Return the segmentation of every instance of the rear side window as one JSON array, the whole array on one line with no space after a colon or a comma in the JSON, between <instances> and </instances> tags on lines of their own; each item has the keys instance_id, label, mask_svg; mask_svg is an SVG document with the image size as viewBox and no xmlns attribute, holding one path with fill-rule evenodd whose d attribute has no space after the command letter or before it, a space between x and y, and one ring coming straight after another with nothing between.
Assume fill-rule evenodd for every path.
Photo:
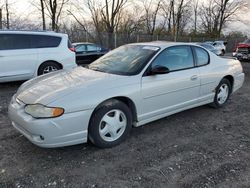
<instances>
[{"instance_id":1,"label":"rear side window","mask_svg":"<svg viewBox=\"0 0 250 188\"><path fill-rule=\"evenodd\" d=\"M0 36L0 50L6 50L23 49L27 49L31 48L31 43L29 35L25 35L11 34L3 34L1 35Z\"/></svg>"},{"instance_id":2,"label":"rear side window","mask_svg":"<svg viewBox=\"0 0 250 188\"><path fill-rule=\"evenodd\" d=\"M93 45L87 45L87 51L97 51L97 46Z\"/></svg>"},{"instance_id":3,"label":"rear side window","mask_svg":"<svg viewBox=\"0 0 250 188\"><path fill-rule=\"evenodd\" d=\"M54 47L58 47L61 41L61 37L52 36L40 35L31 35L30 38L31 36L32 46L34 48L45 48Z\"/></svg>"},{"instance_id":4,"label":"rear side window","mask_svg":"<svg viewBox=\"0 0 250 188\"><path fill-rule=\"evenodd\" d=\"M195 52L196 56L196 60L197 66L201 66L205 65L209 63L209 55L206 50L203 49L198 47L194 47Z\"/></svg>"},{"instance_id":5,"label":"rear side window","mask_svg":"<svg viewBox=\"0 0 250 188\"><path fill-rule=\"evenodd\" d=\"M51 36L41 35L37 35L17 34L3 34L1 35L0 36L0 50L14 50L23 49L40 48L44 48L55 47L59 46L60 43L62 39L60 38L62 37Z\"/></svg>"},{"instance_id":6,"label":"rear side window","mask_svg":"<svg viewBox=\"0 0 250 188\"><path fill-rule=\"evenodd\" d=\"M76 48L76 52L86 52L87 50L86 49L86 45L78 45L74 48Z\"/></svg>"}]
</instances>

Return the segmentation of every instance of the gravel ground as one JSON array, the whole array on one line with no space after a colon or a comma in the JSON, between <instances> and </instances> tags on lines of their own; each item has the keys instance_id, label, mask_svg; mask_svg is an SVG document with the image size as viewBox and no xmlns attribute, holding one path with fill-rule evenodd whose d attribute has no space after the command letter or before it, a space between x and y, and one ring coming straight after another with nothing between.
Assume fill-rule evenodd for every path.
<instances>
[{"instance_id":1,"label":"gravel ground","mask_svg":"<svg viewBox=\"0 0 250 188\"><path fill-rule=\"evenodd\" d=\"M109 149L99 149L90 144L85 144L55 149L43 149L32 144L11 126L7 116L7 106L11 97L19 86L20 82L4 84L0 85L0 187L68 187L188 187L250 187L250 71L250 63L243 63L246 76L245 84L239 91L232 95L228 103L224 108L216 109L204 106L185 111L132 130L128 139L119 146Z\"/></svg>"}]
</instances>

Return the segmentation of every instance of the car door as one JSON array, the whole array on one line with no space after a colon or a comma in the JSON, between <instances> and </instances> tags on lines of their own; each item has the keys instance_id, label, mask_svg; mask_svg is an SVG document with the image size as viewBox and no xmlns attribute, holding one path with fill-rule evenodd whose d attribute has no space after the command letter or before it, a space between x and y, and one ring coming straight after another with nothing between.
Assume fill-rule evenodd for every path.
<instances>
[{"instance_id":1,"label":"car door","mask_svg":"<svg viewBox=\"0 0 250 188\"><path fill-rule=\"evenodd\" d=\"M183 109L196 103L198 99L199 95L200 84L199 73L194 64L194 60L192 50L190 46L176 46L168 48L163 51L155 58L150 66L152 67L159 66L163 66L169 68L169 73L163 74L152 75L147 73L142 78L141 84L142 106L142 116L138 119L142 120L149 119L160 115L169 113Z\"/></svg>"},{"instance_id":2,"label":"car door","mask_svg":"<svg viewBox=\"0 0 250 188\"><path fill-rule=\"evenodd\" d=\"M212 101L214 97L214 92L217 85L220 74L217 72L221 71L217 69L213 66L211 66L210 60L210 56L208 52L204 49L196 46L197 47L193 47L194 52L196 60L196 64L198 71L199 69L200 81L200 100L203 101Z\"/></svg>"},{"instance_id":3,"label":"car door","mask_svg":"<svg viewBox=\"0 0 250 188\"><path fill-rule=\"evenodd\" d=\"M37 58L37 49L32 49L30 43L30 39L29 35L15 34L3 34L1 35L0 36L0 80L10 80L23 79L27 79L31 78L34 74Z\"/></svg>"},{"instance_id":4,"label":"car door","mask_svg":"<svg viewBox=\"0 0 250 188\"><path fill-rule=\"evenodd\" d=\"M76 60L77 64L81 65L85 65L89 64L87 52L87 48L85 44L80 44L75 47L76 49Z\"/></svg>"}]
</instances>

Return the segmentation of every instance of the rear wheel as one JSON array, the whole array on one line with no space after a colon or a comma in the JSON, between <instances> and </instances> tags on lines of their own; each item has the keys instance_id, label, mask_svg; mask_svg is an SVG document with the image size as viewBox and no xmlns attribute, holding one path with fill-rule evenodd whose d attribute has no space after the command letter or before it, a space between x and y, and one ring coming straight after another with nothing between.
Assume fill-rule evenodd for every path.
<instances>
[{"instance_id":1,"label":"rear wheel","mask_svg":"<svg viewBox=\"0 0 250 188\"><path fill-rule=\"evenodd\" d=\"M224 56L225 54L225 50L223 48L222 51L221 55Z\"/></svg>"},{"instance_id":2,"label":"rear wheel","mask_svg":"<svg viewBox=\"0 0 250 188\"><path fill-rule=\"evenodd\" d=\"M58 63L52 62L45 62L47 63L43 63L42 66L41 64L38 70L38 75L40 75L47 74L47 73L56 71L62 68L60 66Z\"/></svg>"},{"instance_id":3,"label":"rear wheel","mask_svg":"<svg viewBox=\"0 0 250 188\"><path fill-rule=\"evenodd\" d=\"M231 91L231 85L229 81L230 80L228 80L224 78L224 80L223 78L218 86L217 86L215 95L213 103L210 105L216 108L219 108L225 105L225 104L229 98Z\"/></svg>"},{"instance_id":4,"label":"rear wheel","mask_svg":"<svg viewBox=\"0 0 250 188\"><path fill-rule=\"evenodd\" d=\"M89 138L92 143L97 146L101 148L107 148L112 147L119 144L126 138L129 133L132 126L132 116L130 111L127 105L120 101L116 100L110 100L101 105L94 113L90 121L89 130Z\"/></svg>"}]
</instances>

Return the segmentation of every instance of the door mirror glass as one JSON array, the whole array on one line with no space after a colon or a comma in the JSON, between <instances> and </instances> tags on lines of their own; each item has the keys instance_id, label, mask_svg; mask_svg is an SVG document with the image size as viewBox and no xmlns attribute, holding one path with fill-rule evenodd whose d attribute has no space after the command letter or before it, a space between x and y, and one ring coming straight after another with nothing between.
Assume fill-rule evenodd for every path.
<instances>
[{"instance_id":1,"label":"door mirror glass","mask_svg":"<svg viewBox=\"0 0 250 188\"><path fill-rule=\"evenodd\" d=\"M165 74L170 72L170 71L167 67L158 65L156 66L155 66L151 69L150 74L151 72L151 75L161 74Z\"/></svg>"}]
</instances>

